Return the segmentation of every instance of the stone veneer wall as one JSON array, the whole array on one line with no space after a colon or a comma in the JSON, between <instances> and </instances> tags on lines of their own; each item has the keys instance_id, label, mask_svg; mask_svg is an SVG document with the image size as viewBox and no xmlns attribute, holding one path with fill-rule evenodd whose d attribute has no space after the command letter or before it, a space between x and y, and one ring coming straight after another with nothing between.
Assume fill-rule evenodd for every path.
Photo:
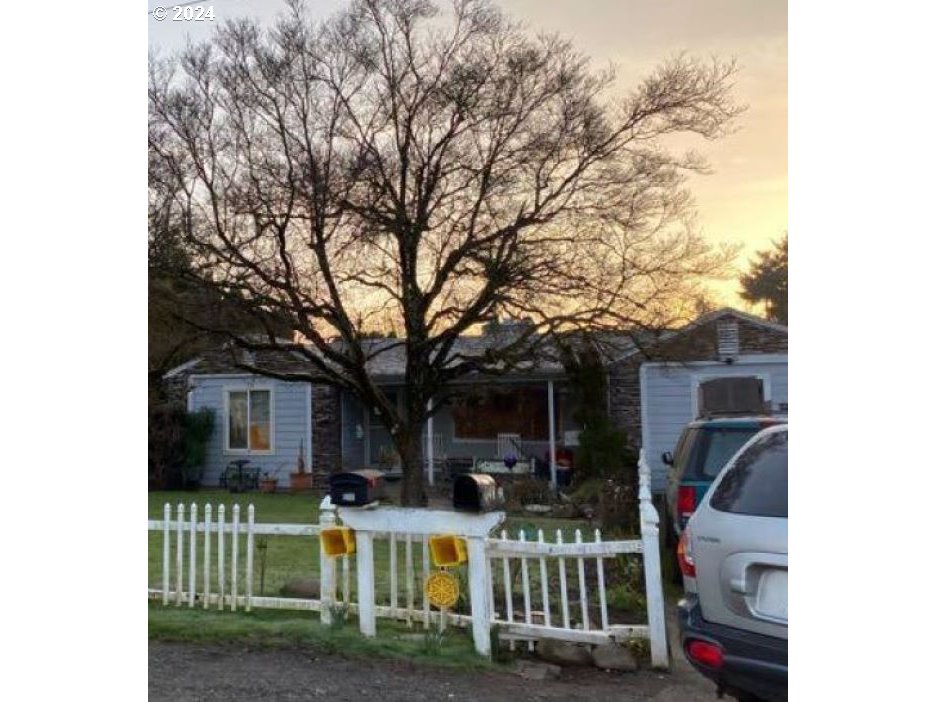
<instances>
[{"instance_id":1,"label":"stone veneer wall","mask_svg":"<svg viewBox=\"0 0 936 702\"><path fill-rule=\"evenodd\" d=\"M724 315L698 327L669 339L611 366L608 380L610 415L615 424L626 432L631 445L639 448L642 442L639 368L646 361L694 361L717 360L717 322L732 319L738 322L739 330L740 354L773 353L788 353L787 333L781 330L769 328L732 315Z\"/></svg>"},{"instance_id":2,"label":"stone veneer wall","mask_svg":"<svg viewBox=\"0 0 936 702\"><path fill-rule=\"evenodd\" d=\"M317 471L333 472L339 470L341 465L341 434L340 393L337 387L330 385L313 385L313 469Z\"/></svg>"}]
</instances>

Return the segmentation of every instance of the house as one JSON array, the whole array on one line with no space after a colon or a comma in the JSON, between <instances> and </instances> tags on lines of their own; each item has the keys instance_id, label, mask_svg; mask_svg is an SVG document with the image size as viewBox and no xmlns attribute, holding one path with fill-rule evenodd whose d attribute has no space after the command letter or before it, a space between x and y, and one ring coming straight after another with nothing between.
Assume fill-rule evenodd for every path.
<instances>
[{"instance_id":1,"label":"house","mask_svg":"<svg viewBox=\"0 0 936 702\"><path fill-rule=\"evenodd\" d=\"M786 380L787 328L728 308L702 316L684 328L655 335L638 344L622 334L608 363L608 411L615 423L626 431L632 444L645 447L653 468L653 491L664 490L665 469L659 455L672 448L684 424L703 412L744 404L785 412L787 400ZM367 467L393 469L393 444L387 428L354 395L326 383L291 382L245 373L232 363L229 352L207 353L168 372L165 378L192 410L211 408L218 419L210 444L202 482L216 485L229 462L245 457L261 470L276 473L280 486L285 486L301 449L306 466L326 471ZM501 376L477 379L452 387L424 431L423 453L432 478L438 470L498 469L507 454L515 454L522 466L550 474L550 456L564 448L575 449L580 428L572 415L569 381L557 360L540 360ZM399 398L406 363L398 340L372 340L369 372L391 398ZM284 352L257 352L251 363L284 373L308 370L302 359ZM497 341L491 334L461 338L455 351L474 355Z\"/></svg>"},{"instance_id":2,"label":"house","mask_svg":"<svg viewBox=\"0 0 936 702\"><path fill-rule=\"evenodd\" d=\"M728 307L702 316L683 328L662 334L654 343L622 353L608 366L609 412L619 426L625 430L633 443L642 447L651 467L652 491L664 491L667 469L661 458L663 451L673 451L682 430L687 423L709 412L742 411L786 414L788 405L787 384L787 327Z\"/></svg>"}]
</instances>

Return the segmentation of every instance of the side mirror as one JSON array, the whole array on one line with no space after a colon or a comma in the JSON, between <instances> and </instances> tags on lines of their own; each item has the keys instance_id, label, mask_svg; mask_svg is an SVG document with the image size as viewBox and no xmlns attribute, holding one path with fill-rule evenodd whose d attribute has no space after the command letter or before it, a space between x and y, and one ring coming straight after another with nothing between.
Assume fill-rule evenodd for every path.
<instances>
[{"instance_id":1,"label":"side mirror","mask_svg":"<svg viewBox=\"0 0 936 702\"><path fill-rule=\"evenodd\" d=\"M661 458L664 464L671 466L673 465L674 461L672 453L668 451L662 453Z\"/></svg>"}]
</instances>

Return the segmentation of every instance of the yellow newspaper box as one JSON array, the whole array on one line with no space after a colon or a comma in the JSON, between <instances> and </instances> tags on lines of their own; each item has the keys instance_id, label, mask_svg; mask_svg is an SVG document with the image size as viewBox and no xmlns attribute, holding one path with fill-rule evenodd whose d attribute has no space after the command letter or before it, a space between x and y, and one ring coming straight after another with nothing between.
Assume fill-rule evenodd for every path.
<instances>
[{"instance_id":1,"label":"yellow newspaper box","mask_svg":"<svg viewBox=\"0 0 936 702\"><path fill-rule=\"evenodd\" d=\"M355 553L355 548L356 544L353 530L347 527L330 527L321 529L320 536L321 542L325 555L330 556L336 556L347 555Z\"/></svg>"},{"instance_id":2,"label":"yellow newspaper box","mask_svg":"<svg viewBox=\"0 0 936 702\"><path fill-rule=\"evenodd\" d=\"M437 567L446 567L457 566L467 562L467 545L464 539L456 536L448 535L442 536L430 536L429 541L430 551L433 564Z\"/></svg>"}]
</instances>

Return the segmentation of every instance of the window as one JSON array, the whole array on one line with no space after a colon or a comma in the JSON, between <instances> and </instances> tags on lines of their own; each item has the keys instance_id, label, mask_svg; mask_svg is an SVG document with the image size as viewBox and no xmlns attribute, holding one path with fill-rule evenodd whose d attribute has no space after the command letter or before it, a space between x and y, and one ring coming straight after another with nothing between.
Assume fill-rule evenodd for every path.
<instances>
[{"instance_id":1,"label":"window","mask_svg":"<svg viewBox=\"0 0 936 702\"><path fill-rule=\"evenodd\" d=\"M713 493L710 504L714 509L725 512L758 516L787 518L788 514L788 432L778 431L765 437L743 454L725 475Z\"/></svg>"},{"instance_id":2,"label":"window","mask_svg":"<svg viewBox=\"0 0 936 702\"><path fill-rule=\"evenodd\" d=\"M721 414L730 414L759 413L765 410L765 396L763 379L756 377L718 377L701 382L698 387L698 416L703 416Z\"/></svg>"},{"instance_id":3,"label":"window","mask_svg":"<svg viewBox=\"0 0 936 702\"><path fill-rule=\"evenodd\" d=\"M272 390L232 390L227 392L227 451L272 451Z\"/></svg>"},{"instance_id":4,"label":"window","mask_svg":"<svg viewBox=\"0 0 936 702\"><path fill-rule=\"evenodd\" d=\"M547 440L549 436L548 407L547 389L534 387L512 387L508 388L490 388L467 393L454 401L452 409L456 437L460 439L495 439L499 433L517 433L525 440Z\"/></svg>"}]
</instances>

